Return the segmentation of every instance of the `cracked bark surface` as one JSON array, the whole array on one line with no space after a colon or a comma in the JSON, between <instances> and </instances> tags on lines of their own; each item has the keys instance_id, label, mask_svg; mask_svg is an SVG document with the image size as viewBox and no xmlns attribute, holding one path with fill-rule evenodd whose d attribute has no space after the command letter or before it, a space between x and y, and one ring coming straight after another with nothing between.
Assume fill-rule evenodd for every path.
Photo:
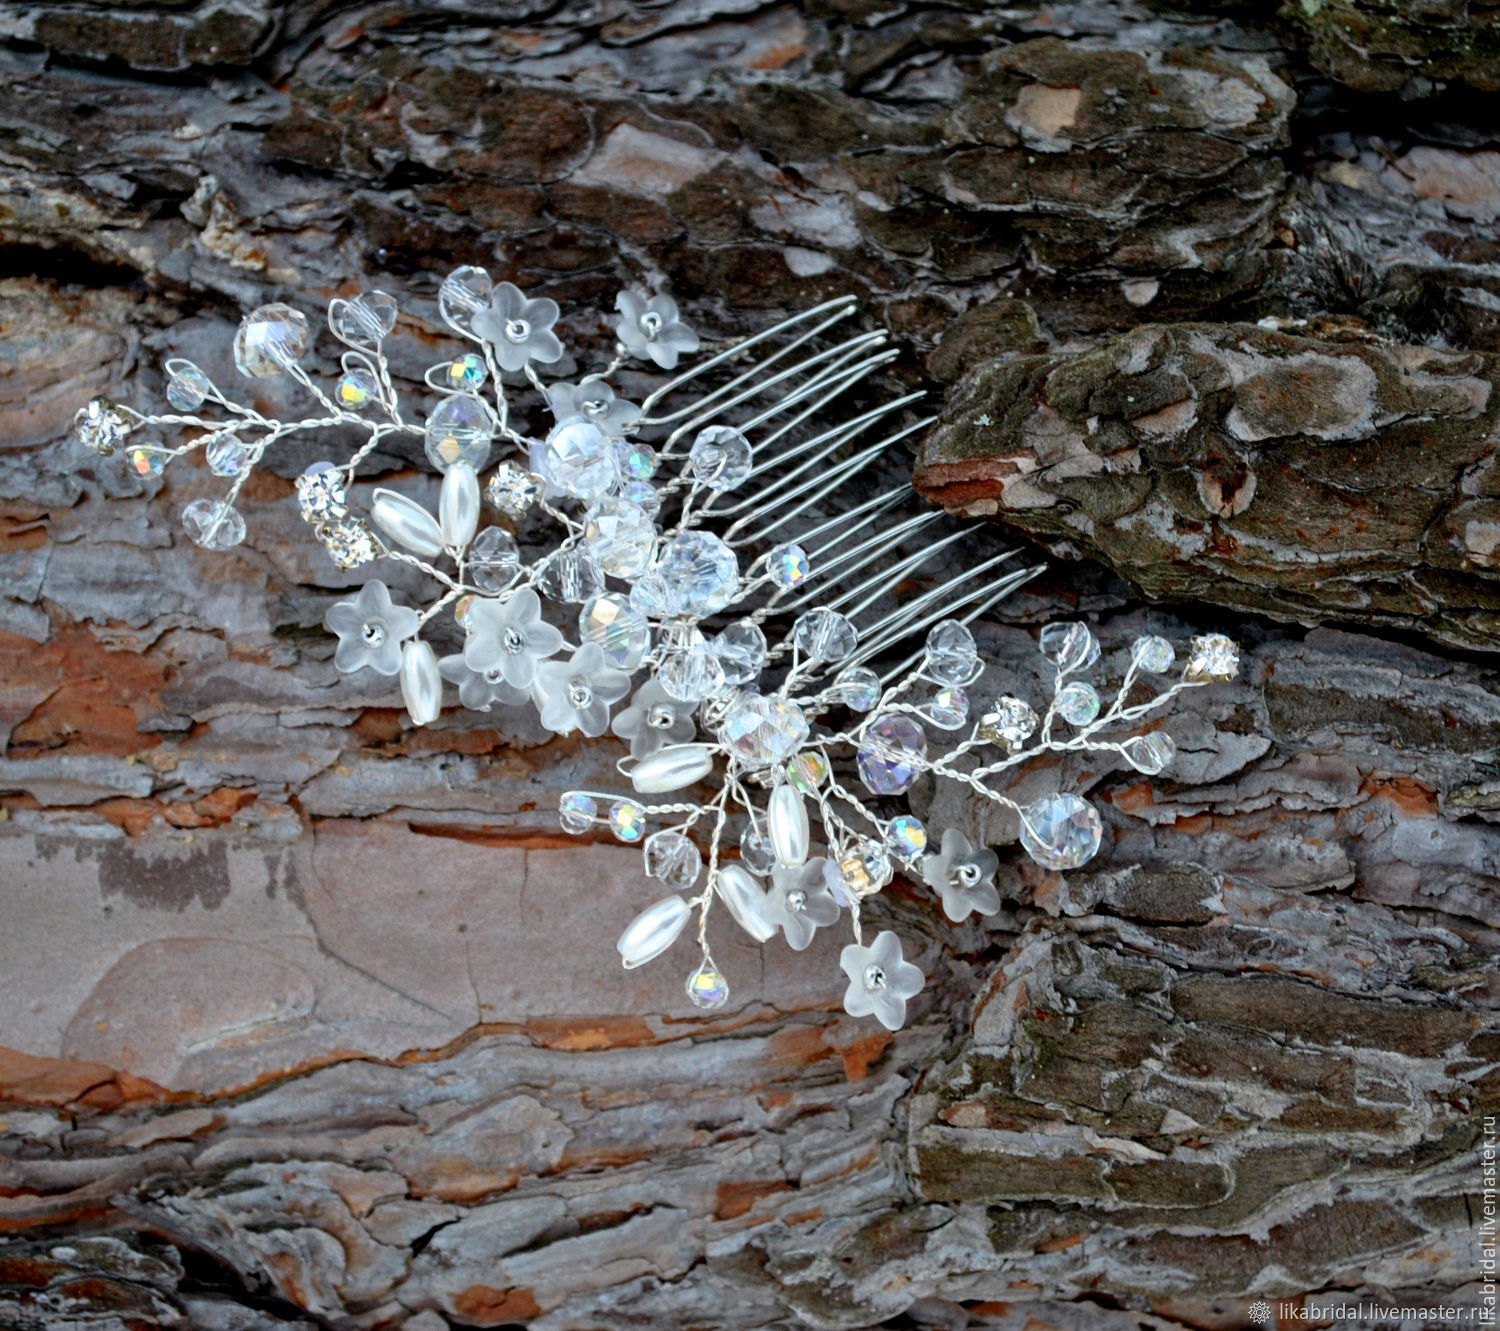
<instances>
[{"instance_id":1,"label":"cracked bark surface","mask_svg":"<svg viewBox=\"0 0 1500 1331\"><path fill-rule=\"evenodd\" d=\"M1496 987L1500 707L1494 692L1498 153L1480 95L1496 86L1495 10L1475 3L1173 4L634 3L21 4L0 18L0 737L0 1323L102 1327L629 1327L1236 1328L1256 1297L1473 1302L1478 1121L1500 1098ZM712 1017L688 1006L671 961L622 973L611 942L645 900L635 852L560 836L551 813L558 791L606 781L608 746L552 739L519 714L456 714L412 732L386 682L337 674L320 618L346 584L301 534L288 481L314 455L293 449L247 493L247 545L212 557L183 542L175 515L213 485L193 468L146 483L62 441L73 408L96 391L158 401L161 357L180 353L221 375L240 308L384 286L404 304L392 356L408 384L434 356L436 281L470 261L562 300L574 344L595 345L620 282L661 278L707 331L728 335L846 290L915 350L898 372L947 392L917 480L939 502L997 516L975 545L997 549L1020 533L1051 550L1052 571L980 626L988 694L1036 689L1035 627L1064 604L1095 617L1115 659L1136 632L1228 628L1249 642L1243 679L1193 696L1169 723L1180 757L1163 779L1083 765L1023 773L1018 798L1071 782L1104 812L1105 846L1084 872L1045 874L953 795L917 791L918 812L1001 842L1003 913L952 927L925 891L897 882L878 902L930 979L897 1036L842 1015L834 939L799 955L714 939L736 995ZM421 456L392 450L374 461L420 498Z\"/></svg>"}]
</instances>

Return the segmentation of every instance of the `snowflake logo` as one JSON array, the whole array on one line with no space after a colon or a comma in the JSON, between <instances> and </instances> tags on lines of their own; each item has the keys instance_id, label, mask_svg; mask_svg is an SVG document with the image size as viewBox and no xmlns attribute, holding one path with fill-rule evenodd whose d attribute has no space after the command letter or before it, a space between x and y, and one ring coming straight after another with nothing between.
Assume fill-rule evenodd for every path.
<instances>
[{"instance_id":1,"label":"snowflake logo","mask_svg":"<svg viewBox=\"0 0 1500 1331\"><path fill-rule=\"evenodd\" d=\"M1264 1300L1258 1300L1249 1305L1248 1314L1251 1321L1260 1324L1269 1324L1273 1316L1273 1309L1270 1303Z\"/></svg>"}]
</instances>

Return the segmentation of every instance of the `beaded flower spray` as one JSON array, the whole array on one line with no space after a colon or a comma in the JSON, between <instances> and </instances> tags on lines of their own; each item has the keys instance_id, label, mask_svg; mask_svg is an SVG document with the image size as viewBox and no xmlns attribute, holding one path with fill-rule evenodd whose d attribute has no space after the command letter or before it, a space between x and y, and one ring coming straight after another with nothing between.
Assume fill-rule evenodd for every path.
<instances>
[{"instance_id":1,"label":"beaded flower spray","mask_svg":"<svg viewBox=\"0 0 1500 1331\"><path fill-rule=\"evenodd\" d=\"M464 708L535 707L550 731L615 736L629 749L616 765L632 792L568 791L559 802L562 827L580 835L599 825L643 849L645 874L672 890L633 919L616 944L626 968L665 952L695 918L700 957L685 986L694 1005L717 1008L730 992L707 943L708 915L716 902L758 942L780 934L797 951L848 911L854 940L842 950L846 1010L898 1029L924 978L888 929L865 943L861 907L901 870L934 889L949 920L998 911L997 854L949 828L930 850L928 830L894 801L924 777L953 781L1015 813L1023 851L1049 869L1077 868L1099 849L1101 818L1079 795L1058 792L1021 807L1003 791L1007 776L1040 754L1114 752L1141 773L1161 773L1175 752L1164 732L1124 734L1187 689L1236 674L1237 648L1218 634L1194 638L1175 682L1157 692L1140 686L1175 669L1174 647L1154 635L1134 642L1128 671L1109 705L1081 675L1099 661L1099 642L1082 623L1050 624L1039 637L1055 683L1043 710L1008 695L973 720L966 689L984 670L968 625L1036 572L999 553L909 598L896 591L965 533L931 539L937 511L901 515L910 486L875 487L880 459L933 421L900 421L919 392L842 413L837 403L893 357L881 332L825 338L856 306L840 299L803 312L667 377L700 343L667 296L619 295L616 358L576 383L544 382L539 370L563 359L558 306L463 266L441 284L440 315L476 349L426 371L436 402L420 424L404 415L382 345L397 321L397 302L381 291L330 302L327 325L344 348L337 382L318 384L300 363L310 344L307 318L283 303L255 309L237 330L234 361L251 380L290 375L317 403L309 419L282 423L232 399L190 361L167 361L167 395L177 414L147 415L98 399L78 413L79 439L149 475L194 449L230 484L223 500L195 499L181 515L188 536L205 549L230 549L246 536L235 500L265 451L290 435L354 426L364 438L344 462L318 461L296 481L299 509L337 565L346 569L386 559L418 567L436 588L422 611L394 602L384 582L371 581L327 612L338 669L396 676L413 723L435 721L451 684ZM436 514L396 491L377 487L362 515L351 492L362 462L390 435L418 435L443 478ZM540 438L513 425L516 397L535 393L552 419ZM556 541L541 557L524 559L515 532L536 521L555 523ZM439 658L430 642L446 609L463 631L462 650ZM639 405L618 396L613 381L634 361L646 393ZM130 437L162 425L193 432L177 447ZM496 442L509 453L480 483ZM482 526L485 500L501 520Z\"/></svg>"}]
</instances>

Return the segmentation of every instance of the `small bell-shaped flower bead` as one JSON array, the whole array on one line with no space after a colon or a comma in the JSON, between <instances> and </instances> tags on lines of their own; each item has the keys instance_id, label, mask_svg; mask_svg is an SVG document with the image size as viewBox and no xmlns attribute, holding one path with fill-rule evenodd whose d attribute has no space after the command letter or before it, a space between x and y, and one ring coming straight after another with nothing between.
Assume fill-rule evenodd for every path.
<instances>
[{"instance_id":1,"label":"small bell-shaped flower bead","mask_svg":"<svg viewBox=\"0 0 1500 1331\"><path fill-rule=\"evenodd\" d=\"M615 305L621 317L616 324L617 338L630 354L641 359L650 359L663 369L674 369L681 354L696 351L700 345L698 335L680 319L675 301L662 294L647 299L634 291L621 291Z\"/></svg>"},{"instance_id":2,"label":"small bell-shaped flower bead","mask_svg":"<svg viewBox=\"0 0 1500 1331\"><path fill-rule=\"evenodd\" d=\"M951 921L960 922L974 912L983 915L993 915L1000 909L1000 898L993 881L999 865L998 855L987 847L976 847L962 831L950 828L944 832L939 853L927 857L922 865L923 877L927 884L939 893L945 914Z\"/></svg>"},{"instance_id":3,"label":"small bell-shaped flower bead","mask_svg":"<svg viewBox=\"0 0 1500 1331\"><path fill-rule=\"evenodd\" d=\"M767 922L781 929L789 946L798 951L804 950L812 942L816 929L834 923L840 914L840 908L826 885L824 857L794 866L778 866L772 871L773 883L767 894L764 916Z\"/></svg>"},{"instance_id":4,"label":"small bell-shaped flower bead","mask_svg":"<svg viewBox=\"0 0 1500 1331\"><path fill-rule=\"evenodd\" d=\"M923 989L925 979L921 970L903 959L899 937L894 932L887 930L880 932L869 947L851 943L842 950L839 964L850 981L844 999L845 1010L854 1017L873 1015L889 1030L899 1030L905 1021L907 1001Z\"/></svg>"},{"instance_id":5,"label":"small bell-shaped flower bead","mask_svg":"<svg viewBox=\"0 0 1500 1331\"><path fill-rule=\"evenodd\" d=\"M567 661L546 661L537 666L532 692L538 704L543 725L557 733L564 734L577 730L589 737L601 736L608 726L610 706L629 692L630 680L627 674L608 665L598 643L583 643Z\"/></svg>"},{"instance_id":6,"label":"small bell-shaped flower bead","mask_svg":"<svg viewBox=\"0 0 1500 1331\"><path fill-rule=\"evenodd\" d=\"M364 585L354 597L338 602L327 611L324 623L339 639L333 658L339 671L351 672L367 667L382 675L396 676L401 670L402 643L416 633L421 623L416 611L393 603L384 583L373 581Z\"/></svg>"},{"instance_id":7,"label":"small bell-shaped flower bead","mask_svg":"<svg viewBox=\"0 0 1500 1331\"><path fill-rule=\"evenodd\" d=\"M465 664L475 672L486 673L498 670L506 681L517 688L530 689L535 678L538 663L560 651L564 640L561 631L541 618L541 602L535 591L525 587L506 600L480 600L469 612L469 634L463 653Z\"/></svg>"}]
</instances>

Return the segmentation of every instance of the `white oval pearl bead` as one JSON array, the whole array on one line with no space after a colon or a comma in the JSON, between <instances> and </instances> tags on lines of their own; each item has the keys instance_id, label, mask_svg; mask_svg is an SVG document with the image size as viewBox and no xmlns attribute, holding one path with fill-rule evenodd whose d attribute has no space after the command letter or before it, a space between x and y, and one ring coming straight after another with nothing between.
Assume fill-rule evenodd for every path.
<instances>
[{"instance_id":1,"label":"white oval pearl bead","mask_svg":"<svg viewBox=\"0 0 1500 1331\"><path fill-rule=\"evenodd\" d=\"M481 509L481 494L476 472L467 462L457 461L450 465L444 474L440 495L439 524L442 542L450 549L462 549L468 546L476 531Z\"/></svg>"},{"instance_id":2,"label":"white oval pearl bead","mask_svg":"<svg viewBox=\"0 0 1500 1331\"><path fill-rule=\"evenodd\" d=\"M776 928L765 920L762 912L766 898L765 893L751 874L739 864L730 863L719 866L715 871L714 888L735 921L757 942L766 942L776 934Z\"/></svg>"},{"instance_id":3,"label":"white oval pearl bead","mask_svg":"<svg viewBox=\"0 0 1500 1331\"><path fill-rule=\"evenodd\" d=\"M398 544L419 555L437 556L443 552L443 540L438 524L428 512L411 500L393 491L381 488L374 491L371 504L371 521Z\"/></svg>"},{"instance_id":4,"label":"white oval pearl bead","mask_svg":"<svg viewBox=\"0 0 1500 1331\"><path fill-rule=\"evenodd\" d=\"M400 672L400 681L403 697L414 724L419 726L428 724L437 718L441 709L442 681L434 650L425 642L415 638L406 644L403 650Z\"/></svg>"},{"instance_id":5,"label":"white oval pearl bead","mask_svg":"<svg viewBox=\"0 0 1500 1331\"><path fill-rule=\"evenodd\" d=\"M768 823L770 837L779 865L798 866L807 860L810 843L809 818L804 800L799 792L789 785L783 784L773 790L768 803Z\"/></svg>"},{"instance_id":6,"label":"white oval pearl bead","mask_svg":"<svg viewBox=\"0 0 1500 1331\"><path fill-rule=\"evenodd\" d=\"M710 746L702 744L686 744L665 747L637 763L630 771L630 780L638 793L663 793L681 789L709 775L713 769L713 753Z\"/></svg>"},{"instance_id":7,"label":"white oval pearl bead","mask_svg":"<svg viewBox=\"0 0 1500 1331\"><path fill-rule=\"evenodd\" d=\"M625 928L616 945L625 968L635 968L653 959L667 949L679 936L691 915L691 909L687 901L679 896L674 895L659 900L640 914Z\"/></svg>"}]
</instances>

